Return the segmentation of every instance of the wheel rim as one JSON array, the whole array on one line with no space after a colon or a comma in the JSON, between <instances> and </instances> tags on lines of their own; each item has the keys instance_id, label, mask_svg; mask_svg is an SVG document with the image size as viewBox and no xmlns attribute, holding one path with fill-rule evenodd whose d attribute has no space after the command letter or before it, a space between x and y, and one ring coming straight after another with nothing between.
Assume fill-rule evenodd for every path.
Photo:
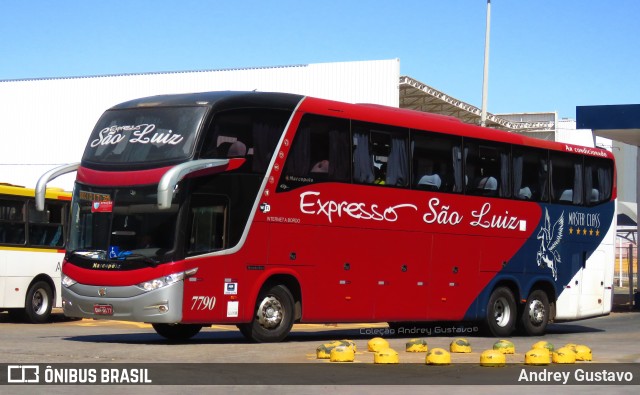
<instances>
[{"instance_id":1,"label":"wheel rim","mask_svg":"<svg viewBox=\"0 0 640 395\"><path fill-rule=\"evenodd\" d=\"M268 329L272 329L277 327L282 322L285 312L284 308L282 304L278 299L273 296L267 296L261 303L258 309L258 321L262 327Z\"/></svg>"},{"instance_id":2,"label":"wheel rim","mask_svg":"<svg viewBox=\"0 0 640 395\"><path fill-rule=\"evenodd\" d=\"M510 321L511 315L511 309L508 302L505 297L499 297L495 302L493 306L494 316L495 322L499 327L503 327L507 326Z\"/></svg>"},{"instance_id":3,"label":"wheel rim","mask_svg":"<svg viewBox=\"0 0 640 395\"><path fill-rule=\"evenodd\" d=\"M545 313L546 315L544 304L539 300L532 300L528 306L529 316L530 322L536 325L541 325L544 321Z\"/></svg>"},{"instance_id":4,"label":"wheel rim","mask_svg":"<svg viewBox=\"0 0 640 395\"><path fill-rule=\"evenodd\" d=\"M47 293L43 289L39 289L34 292L32 299L32 310L38 315L44 314L47 310L49 303L49 299Z\"/></svg>"}]
</instances>

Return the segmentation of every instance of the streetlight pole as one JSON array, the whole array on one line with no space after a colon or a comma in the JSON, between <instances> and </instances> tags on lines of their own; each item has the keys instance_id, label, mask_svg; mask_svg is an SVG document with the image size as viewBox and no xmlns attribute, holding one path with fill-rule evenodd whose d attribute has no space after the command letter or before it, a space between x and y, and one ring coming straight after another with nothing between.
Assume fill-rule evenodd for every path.
<instances>
[{"instance_id":1,"label":"streetlight pole","mask_svg":"<svg viewBox=\"0 0 640 395\"><path fill-rule=\"evenodd\" d=\"M481 121L481 126L486 126L487 107L488 85L488 75L489 53L490 29L490 6L491 0L487 0L486 28L485 41L484 64L483 87L482 98Z\"/></svg>"}]
</instances>

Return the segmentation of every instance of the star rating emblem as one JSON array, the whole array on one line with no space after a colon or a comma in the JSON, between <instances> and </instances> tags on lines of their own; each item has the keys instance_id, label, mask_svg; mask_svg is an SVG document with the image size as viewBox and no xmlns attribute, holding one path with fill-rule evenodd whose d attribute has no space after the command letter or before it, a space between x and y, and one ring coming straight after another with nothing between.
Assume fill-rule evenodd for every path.
<instances>
[{"instance_id":1,"label":"star rating emblem","mask_svg":"<svg viewBox=\"0 0 640 395\"><path fill-rule=\"evenodd\" d=\"M599 237L600 233L599 229L595 228L590 228L586 227L582 228L578 227L577 228L571 227L569 227L569 234L574 234L578 236L582 235L586 237L586 235Z\"/></svg>"}]
</instances>

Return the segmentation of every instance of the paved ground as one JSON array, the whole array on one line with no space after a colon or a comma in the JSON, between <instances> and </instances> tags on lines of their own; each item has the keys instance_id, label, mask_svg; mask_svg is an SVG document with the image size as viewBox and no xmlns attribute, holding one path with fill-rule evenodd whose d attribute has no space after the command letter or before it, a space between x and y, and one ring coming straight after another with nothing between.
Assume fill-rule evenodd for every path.
<instances>
[{"instance_id":1,"label":"paved ground","mask_svg":"<svg viewBox=\"0 0 640 395\"><path fill-rule=\"evenodd\" d=\"M136 394L214 393L239 394L254 392L277 394L320 393L358 394L363 393L384 394L400 391L404 394L439 392L450 394L538 393L548 391L585 394L606 392L621 393L638 393L638 387L593 385L571 386L542 386L518 385L517 380L523 369L527 373L557 369L557 366L531 368L523 366L524 354L536 341L545 340L557 346L573 343L589 345L594 353L594 362L575 365L573 369L604 366L614 370L640 367L640 311L629 310L627 289L616 293L615 312L608 316L569 323L551 324L545 337L514 336L510 339L516 345L516 354L506 356L509 367L500 369L478 367L479 356L483 350L490 349L497 339L481 335L473 325L435 324L416 332L391 335L386 324L296 325L288 341L276 344L249 344L233 326L216 326L205 329L190 342L171 344L159 337L149 325L114 321L68 320L58 313L51 324L33 325L9 322L7 314L0 314L0 363L43 364L82 363L89 367L105 363L157 364L165 367L182 366L182 376L190 383L197 382L203 366L212 368L203 372L210 375L227 368L225 378L238 385L199 386L195 385L157 385L138 387L104 386L34 386L30 387L0 386L0 394L77 394L89 392L95 394L130 393L135 390ZM450 342L457 337L466 337L472 345L472 353L452 355L452 366L440 368L430 368L424 365L425 353L404 353L405 343L412 337L426 338L430 349L437 347L448 349ZM349 338L357 344L355 363L339 371L323 370L341 365L316 359L315 349L325 342ZM339 385L360 374L360 367L385 377L394 372L412 379L423 376L430 385L399 385L403 380L393 378L396 385ZM385 337L393 348L399 352L401 366L373 365L373 354L366 351L368 340L377 336ZM305 386L287 384L291 377L302 377L310 372L313 383ZM269 385L242 385L248 377L266 379ZM489 385L495 380L495 372L508 381L506 386ZM318 370L327 375L327 380L318 380ZM477 385L462 385L471 377ZM450 385L432 385L444 381ZM245 371L239 364L250 366Z\"/></svg>"}]
</instances>

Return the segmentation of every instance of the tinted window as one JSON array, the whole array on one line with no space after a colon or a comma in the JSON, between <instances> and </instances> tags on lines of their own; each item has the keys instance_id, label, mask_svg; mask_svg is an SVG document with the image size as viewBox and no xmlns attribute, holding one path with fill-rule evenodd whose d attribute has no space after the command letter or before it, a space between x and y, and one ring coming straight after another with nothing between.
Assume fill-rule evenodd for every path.
<instances>
[{"instance_id":1,"label":"tinted window","mask_svg":"<svg viewBox=\"0 0 640 395\"><path fill-rule=\"evenodd\" d=\"M255 174L245 173L231 173L227 172L211 176L195 178L189 190L189 209L190 215L188 227L190 233L187 245L187 253L193 254L225 248L233 248L240 240L249 220L263 177Z\"/></svg>"},{"instance_id":2,"label":"tinted window","mask_svg":"<svg viewBox=\"0 0 640 395\"><path fill-rule=\"evenodd\" d=\"M513 165L513 185L512 196L517 199L539 201L548 201L548 182L549 178L548 169L548 154L546 150L537 149L525 147L514 147L512 155Z\"/></svg>"},{"instance_id":3,"label":"tinted window","mask_svg":"<svg viewBox=\"0 0 640 395\"><path fill-rule=\"evenodd\" d=\"M25 202L21 200L0 199L0 244L25 244L26 237L25 232Z\"/></svg>"},{"instance_id":4,"label":"tinted window","mask_svg":"<svg viewBox=\"0 0 640 395\"><path fill-rule=\"evenodd\" d=\"M354 122L352 126L353 130L353 178L355 182L368 184L372 183L380 185L393 186L408 186L410 174L409 169L408 130L400 128L383 125Z\"/></svg>"},{"instance_id":5,"label":"tinted window","mask_svg":"<svg viewBox=\"0 0 640 395\"><path fill-rule=\"evenodd\" d=\"M485 141L467 139L464 144L466 193L475 195L508 197L511 195L510 178L510 149L508 145Z\"/></svg>"},{"instance_id":6,"label":"tinted window","mask_svg":"<svg viewBox=\"0 0 640 395\"><path fill-rule=\"evenodd\" d=\"M242 109L222 112L217 114L214 118L213 124L209 127L203 145L200 156L202 158L213 158L217 159L240 158L246 159L242 169L245 171L264 174L267 169L290 115L289 111L256 109Z\"/></svg>"},{"instance_id":7,"label":"tinted window","mask_svg":"<svg viewBox=\"0 0 640 395\"><path fill-rule=\"evenodd\" d=\"M414 180L413 178L413 185L414 189L447 192L454 192L455 180L455 174L454 167L459 169L459 178L461 175L461 163L455 159L460 154L461 139L456 137L430 133L417 132L412 134L412 149L413 153L412 160Z\"/></svg>"},{"instance_id":8,"label":"tinted window","mask_svg":"<svg viewBox=\"0 0 640 395\"><path fill-rule=\"evenodd\" d=\"M611 198L613 177L613 165L611 161L607 159L596 158L592 157L585 157L585 175L584 179L585 187L585 200L588 205L593 205L607 201Z\"/></svg>"},{"instance_id":9,"label":"tinted window","mask_svg":"<svg viewBox=\"0 0 640 395\"><path fill-rule=\"evenodd\" d=\"M350 144L349 121L345 119L331 118L317 115L307 114L302 119L295 136L289 153L278 189L282 191L312 183L323 182L349 182L351 169L350 158Z\"/></svg>"},{"instance_id":10,"label":"tinted window","mask_svg":"<svg viewBox=\"0 0 640 395\"><path fill-rule=\"evenodd\" d=\"M555 152L551 152L550 157L551 171L550 175L551 181L551 201L566 204L573 204L578 205L583 204L583 185L582 162L582 157L573 155Z\"/></svg>"},{"instance_id":11,"label":"tinted window","mask_svg":"<svg viewBox=\"0 0 640 395\"><path fill-rule=\"evenodd\" d=\"M0 244L14 244L47 247L62 247L64 243L64 226L68 203L62 202L46 201L44 211L36 211L34 201L26 200L0 199Z\"/></svg>"},{"instance_id":12,"label":"tinted window","mask_svg":"<svg viewBox=\"0 0 640 395\"><path fill-rule=\"evenodd\" d=\"M29 244L39 246L58 247L62 247L64 243L63 225L66 212L66 207L65 203L59 202L46 202L44 211L39 211L35 210L35 205L33 201L29 201Z\"/></svg>"},{"instance_id":13,"label":"tinted window","mask_svg":"<svg viewBox=\"0 0 640 395\"><path fill-rule=\"evenodd\" d=\"M229 241L227 236L228 223L227 219L228 213L228 202L226 197L218 195L198 194L194 194L191 198L191 204L189 216L189 233L187 247L187 255L195 255L201 253L205 253L222 249L226 247L225 243Z\"/></svg>"}]
</instances>

